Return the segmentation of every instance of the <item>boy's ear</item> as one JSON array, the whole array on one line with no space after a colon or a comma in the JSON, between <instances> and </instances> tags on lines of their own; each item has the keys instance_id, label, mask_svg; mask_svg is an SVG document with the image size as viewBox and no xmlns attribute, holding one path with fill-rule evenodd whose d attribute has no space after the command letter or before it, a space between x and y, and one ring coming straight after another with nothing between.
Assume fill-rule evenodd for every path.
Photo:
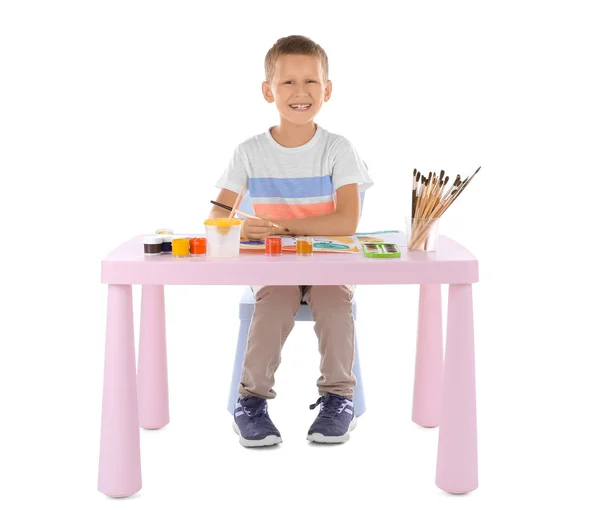
<instances>
[{"instance_id":1,"label":"boy's ear","mask_svg":"<svg viewBox=\"0 0 600 522\"><path fill-rule=\"evenodd\" d=\"M327 102L331 96L332 88L332 84L331 80L327 80L329 81L327 82L324 94L324 101Z\"/></svg>"},{"instance_id":2,"label":"boy's ear","mask_svg":"<svg viewBox=\"0 0 600 522\"><path fill-rule=\"evenodd\" d=\"M262 89L263 95L265 99L268 103L270 103L274 102L274 98L272 92L272 91L268 82L264 81L262 84Z\"/></svg>"}]
</instances>

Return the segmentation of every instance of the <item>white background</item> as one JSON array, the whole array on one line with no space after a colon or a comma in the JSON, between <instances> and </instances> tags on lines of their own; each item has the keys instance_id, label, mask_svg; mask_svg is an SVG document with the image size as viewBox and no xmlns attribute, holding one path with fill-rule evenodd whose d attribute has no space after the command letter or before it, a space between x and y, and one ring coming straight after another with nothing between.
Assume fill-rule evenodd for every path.
<instances>
[{"instance_id":1,"label":"white background","mask_svg":"<svg viewBox=\"0 0 600 522\"><path fill-rule=\"evenodd\" d=\"M459 520L598 519L598 339L598 269L590 252L597 246L596 206L599 132L598 29L591 2L250 2L6 1L0 3L0 150L2 249L0 384L0 519L10 521L56 518L75 521L176 520ZM444 217L440 230L463 244L480 260L480 282L474 286L480 488L465 496L449 496L434 485L438 429L421 429L411 422L418 287L360 287L358 328L368 407L347 445L315 448L304 439L315 414L307 408L317 398L318 352L312 324L299 322L286 344L270 411L285 440L276 450L245 450L238 443L225 407L237 333L237 304L243 287L170 287L166 288L171 422L164 430L141 433L143 490L125 501L111 499L96 491L107 288L100 284L100 260L129 237L169 226L180 232L201 232L217 182L237 144L279 122L275 107L264 102L260 91L265 53L279 37L301 33L321 44L329 55L333 94L316 121L328 130L349 137L369 167L375 184L368 194L360 230L401 229L410 207L412 169L468 175L481 165L481 171ZM136 334L139 324L140 287L134 287Z\"/></svg>"}]
</instances>

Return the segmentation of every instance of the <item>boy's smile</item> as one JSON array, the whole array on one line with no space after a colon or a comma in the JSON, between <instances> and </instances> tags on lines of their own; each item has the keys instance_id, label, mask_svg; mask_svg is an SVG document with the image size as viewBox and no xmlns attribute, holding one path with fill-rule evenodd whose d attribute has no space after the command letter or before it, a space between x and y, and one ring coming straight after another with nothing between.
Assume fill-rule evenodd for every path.
<instances>
[{"instance_id":1,"label":"boy's smile","mask_svg":"<svg viewBox=\"0 0 600 522\"><path fill-rule=\"evenodd\" d=\"M291 104L290 106L295 110L303 112L308 110L311 106L311 104Z\"/></svg>"},{"instance_id":2,"label":"boy's smile","mask_svg":"<svg viewBox=\"0 0 600 522\"><path fill-rule=\"evenodd\" d=\"M275 102L282 119L287 120L296 125L304 125L310 122L319 112L323 103L331 97L331 82L324 79L321 62L317 56L303 55L282 55L277 59L274 76L270 83L263 82L263 94L269 103Z\"/></svg>"}]
</instances>

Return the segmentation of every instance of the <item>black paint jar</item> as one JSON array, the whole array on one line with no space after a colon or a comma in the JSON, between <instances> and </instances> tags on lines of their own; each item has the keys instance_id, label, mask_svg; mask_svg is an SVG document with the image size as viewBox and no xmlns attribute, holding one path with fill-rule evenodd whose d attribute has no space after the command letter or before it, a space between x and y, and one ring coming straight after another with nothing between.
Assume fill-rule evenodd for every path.
<instances>
[{"instance_id":1,"label":"black paint jar","mask_svg":"<svg viewBox=\"0 0 600 522\"><path fill-rule=\"evenodd\" d=\"M160 255L162 250L162 237L158 235L154 236L148 236L144 237L144 255Z\"/></svg>"}]
</instances>

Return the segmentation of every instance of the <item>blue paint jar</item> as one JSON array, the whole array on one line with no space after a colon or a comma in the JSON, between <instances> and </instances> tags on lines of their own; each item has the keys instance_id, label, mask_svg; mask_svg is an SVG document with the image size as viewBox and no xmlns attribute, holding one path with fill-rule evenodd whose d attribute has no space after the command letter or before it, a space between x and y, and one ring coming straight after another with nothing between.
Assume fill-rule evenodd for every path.
<instances>
[{"instance_id":1,"label":"blue paint jar","mask_svg":"<svg viewBox=\"0 0 600 522\"><path fill-rule=\"evenodd\" d=\"M173 236L168 234L161 234L162 240L161 251L163 254L165 253L169 254L172 253L172 240Z\"/></svg>"}]
</instances>

